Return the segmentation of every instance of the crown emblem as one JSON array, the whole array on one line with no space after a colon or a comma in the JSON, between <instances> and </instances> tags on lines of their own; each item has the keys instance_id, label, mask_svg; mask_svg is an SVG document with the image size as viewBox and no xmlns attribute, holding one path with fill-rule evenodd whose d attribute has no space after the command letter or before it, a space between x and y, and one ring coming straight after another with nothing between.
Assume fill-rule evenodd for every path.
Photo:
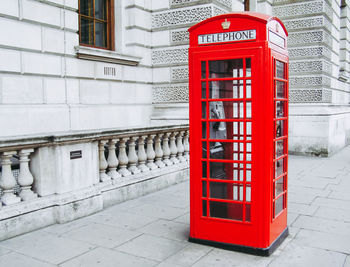
<instances>
[{"instance_id":1,"label":"crown emblem","mask_svg":"<svg viewBox=\"0 0 350 267\"><path fill-rule=\"evenodd\" d=\"M229 20L228 22L226 18L225 21L221 23L222 27L224 30L229 29L230 25L230 24Z\"/></svg>"}]
</instances>

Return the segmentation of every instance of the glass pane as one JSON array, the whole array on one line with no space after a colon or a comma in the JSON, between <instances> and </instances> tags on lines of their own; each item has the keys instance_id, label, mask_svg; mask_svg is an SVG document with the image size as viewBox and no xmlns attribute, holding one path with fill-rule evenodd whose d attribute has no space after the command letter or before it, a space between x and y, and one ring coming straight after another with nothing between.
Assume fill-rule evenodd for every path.
<instances>
[{"instance_id":1,"label":"glass pane","mask_svg":"<svg viewBox=\"0 0 350 267\"><path fill-rule=\"evenodd\" d=\"M209 162L210 179L218 179L234 181L244 181L244 164L242 163L237 163L217 162ZM250 176L250 169L248 169ZM247 164L247 166L249 165L251 164Z\"/></svg>"},{"instance_id":2,"label":"glass pane","mask_svg":"<svg viewBox=\"0 0 350 267\"><path fill-rule=\"evenodd\" d=\"M202 158L206 159L207 157L207 142L202 142Z\"/></svg>"},{"instance_id":3,"label":"glass pane","mask_svg":"<svg viewBox=\"0 0 350 267\"><path fill-rule=\"evenodd\" d=\"M210 127L209 139L216 139L231 140L232 138L232 127L233 123L231 122L217 121L215 122L211 122L209 123Z\"/></svg>"},{"instance_id":4,"label":"glass pane","mask_svg":"<svg viewBox=\"0 0 350 267\"><path fill-rule=\"evenodd\" d=\"M83 18L81 18L81 43L90 45L94 45L94 41L93 37L94 31L93 26L93 22L94 21Z\"/></svg>"},{"instance_id":5,"label":"glass pane","mask_svg":"<svg viewBox=\"0 0 350 267\"><path fill-rule=\"evenodd\" d=\"M243 59L233 59L231 60L227 60L209 61L209 70L210 78L224 78L231 77L235 78L239 77L243 77Z\"/></svg>"},{"instance_id":6,"label":"glass pane","mask_svg":"<svg viewBox=\"0 0 350 267\"><path fill-rule=\"evenodd\" d=\"M203 178L207 178L207 162L206 161L202 161L202 176Z\"/></svg>"},{"instance_id":7,"label":"glass pane","mask_svg":"<svg viewBox=\"0 0 350 267\"><path fill-rule=\"evenodd\" d=\"M275 201L275 218L283 209L283 204L285 195L282 196Z\"/></svg>"},{"instance_id":8,"label":"glass pane","mask_svg":"<svg viewBox=\"0 0 350 267\"><path fill-rule=\"evenodd\" d=\"M107 20L107 5L106 0L95 0L95 18L101 19L103 20Z\"/></svg>"},{"instance_id":9,"label":"glass pane","mask_svg":"<svg viewBox=\"0 0 350 267\"><path fill-rule=\"evenodd\" d=\"M250 204L246 204L246 216L245 220L249 222L251 221L251 205Z\"/></svg>"},{"instance_id":10,"label":"glass pane","mask_svg":"<svg viewBox=\"0 0 350 267\"><path fill-rule=\"evenodd\" d=\"M251 98L251 80L246 80L246 98Z\"/></svg>"},{"instance_id":11,"label":"glass pane","mask_svg":"<svg viewBox=\"0 0 350 267\"><path fill-rule=\"evenodd\" d=\"M285 83L280 81L276 81L276 98L285 98Z\"/></svg>"},{"instance_id":12,"label":"glass pane","mask_svg":"<svg viewBox=\"0 0 350 267\"><path fill-rule=\"evenodd\" d=\"M284 122L286 121L282 120L278 120L277 122L276 120L276 138L277 138L281 137L285 135L284 126Z\"/></svg>"},{"instance_id":13,"label":"glass pane","mask_svg":"<svg viewBox=\"0 0 350 267\"><path fill-rule=\"evenodd\" d=\"M242 221L243 215L243 204L239 203L233 203L219 202L211 201L209 202L210 208L210 217L222 218Z\"/></svg>"},{"instance_id":14,"label":"glass pane","mask_svg":"<svg viewBox=\"0 0 350 267\"><path fill-rule=\"evenodd\" d=\"M252 129L251 128L251 122L246 122L246 140L251 140Z\"/></svg>"},{"instance_id":15,"label":"glass pane","mask_svg":"<svg viewBox=\"0 0 350 267\"><path fill-rule=\"evenodd\" d=\"M206 78L206 63L207 62L203 61L201 63L201 78L204 79Z\"/></svg>"},{"instance_id":16,"label":"glass pane","mask_svg":"<svg viewBox=\"0 0 350 267\"><path fill-rule=\"evenodd\" d=\"M99 47L107 47L107 23L102 23L96 22L95 25L95 45Z\"/></svg>"},{"instance_id":17,"label":"glass pane","mask_svg":"<svg viewBox=\"0 0 350 267\"><path fill-rule=\"evenodd\" d=\"M207 117L207 102L203 102L201 103L202 107L202 119L206 119Z\"/></svg>"},{"instance_id":18,"label":"glass pane","mask_svg":"<svg viewBox=\"0 0 350 267\"><path fill-rule=\"evenodd\" d=\"M206 200L202 200L202 212L203 216L207 216L207 201Z\"/></svg>"},{"instance_id":19,"label":"glass pane","mask_svg":"<svg viewBox=\"0 0 350 267\"><path fill-rule=\"evenodd\" d=\"M285 78L284 73L284 68L285 64L282 62L276 60L276 76L277 78L281 78L281 79Z\"/></svg>"},{"instance_id":20,"label":"glass pane","mask_svg":"<svg viewBox=\"0 0 350 267\"><path fill-rule=\"evenodd\" d=\"M249 202L251 201L251 188L248 184L246 187L246 201Z\"/></svg>"},{"instance_id":21,"label":"glass pane","mask_svg":"<svg viewBox=\"0 0 350 267\"><path fill-rule=\"evenodd\" d=\"M251 102L246 102L246 118L249 119L252 117L252 109Z\"/></svg>"},{"instance_id":22,"label":"glass pane","mask_svg":"<svg viewBox=\"0 0 350 267\"><path fill-rule=\"evenodd\" d=\"M275 182L275 196L273 197L276 197L281 194L284 190L284 177L281 178L276 181Z\"/></svg>"},{"instance_id":23,"label":"glass pane","mask_svg":"<svg viewBox=\"0 0 350 267\"><path fill-rule=\"evenodd\" d=\"M285 108L284 103L286 102L282 101L276 101L276 117L278 118L285 117L285 111L284 106Z\"/></svg>"},{"instance_id":24,"label":"glass pane","mask_svg":"<svg viewBox=\"0 0 350 267\"><path fill-rule=\"evenodd\" d=\"M234 163L233 166L233 180L236 181L244 181L244 164L238 163Z\"/></svg>"},{"instance_id":25,"label":"glass pane","mask_svg":"<svg viewBox=\"0 0 350 267\"><path fill-rule=\"evenodd\" d=\"M206 82L202 82L201 85L202 83L202 89L201 87L202 95L202 99L206 99Z\"/></svg>"},{"instance_id":26,"label":"glass pane","mask_svg":"<svg viewBox=\"0 0 350 267\"><path fill-rule=\"evenodd\" d=\"M277 158L283 155L284 153L284 140L280 140L276 142L276 153L275 158Z\"/></svg>"},{"instance_id":27,"label":"glass pane","mask_svg":"<svg viewBox=\"0 0 350 267\"><path fill-rule=\"evenodd\" d=\"M243 185L230 184L218 182L210 182L210 198L214 198L228 200L243 201Z\"/></svg>"},{"instance_id":28,"label":"glass pane","mask_svg":"<svg viewBox=\"0 0 350 267\"><path fill-rule=\"evenodd\" d=\"M243 80L231 80L229 81L211 81L209 84L209 98L214 99L218 99L237 98L243 98L244 96L244 84Z\"/></svg>"},{"instance_id":29,"label":"glass pane","mask_svg":"<svg viewBox=\"0 0 350 267\"><path fill-rule=\"evenodd\" d=\"M83 0L85 1L80 1L80 14L82 14L88 16L93 17L93 0Z\"/></svg>"},{"instance_id":30,"label":"glass pane","mask_svg":"<svg viewBox=\"0 0 350 267\"><path fill-rule=\"evenodd\" d=\"M244 159L244 145L243 143L239 143L219 142L211 142L209 143L210 147L210 158L213 159L223 159L230 160L243 161Z\"/></svg>"},{"instance_id":31,"label":"glass pane","mask_svg":"<svg viewBox=\"0 0 350 267\"><path fill-rule=\"evenodd\" d=\"M251 60L252 59L248 58L246 60L246 77L251 77Z\"/></svg>"},{"instance_id":32,"label":"glass pane","mask_svg":"<svg viewBox=\"0 0 350 267\"><path fill-rule=\"evenodd\" d=\"M203 197L207 197L207 182L206 181L202 181L202 195Z\"/></svg>"},{"instance_id":33,"label":"glass pane","mask_svg":"<svg viewBox=\"0 0 350 267\"><path fill-rule=\"evenodd\" d=\"M206 128L207 123L206 122L202 122L202 138L205 139L207 138L207 126Z\"/></svg>"},{"instance_id":34,"label":"glass pane","mask_svg":"<svg viewBox=\"0 0 350 267\"><path fill-rule=\"evenodd\" d=\"M284 159L281 159L275 162L275 178L276 178L283 174L284 172Z\"/></svg>"}]
</instances>

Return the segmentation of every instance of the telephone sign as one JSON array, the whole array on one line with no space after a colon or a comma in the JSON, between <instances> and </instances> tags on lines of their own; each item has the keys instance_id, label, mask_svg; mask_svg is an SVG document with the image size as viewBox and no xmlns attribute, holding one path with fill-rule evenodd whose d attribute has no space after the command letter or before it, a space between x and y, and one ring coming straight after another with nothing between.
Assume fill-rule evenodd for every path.
<instances>
[{"instance_id":1,"label":"telephone sign","mask_svg":"<svg viewBox=\"0 0 350 267\"><path fill-rule=\"evenodd\" d=\"M191 153L190 166L190 241L261 255L269 255L288 234L287 221L288 105L288 70L287 31L279 18L252 12L242 12L222 15L205 20L190 28L189 68Z\"/></svg>"}]
</instances>

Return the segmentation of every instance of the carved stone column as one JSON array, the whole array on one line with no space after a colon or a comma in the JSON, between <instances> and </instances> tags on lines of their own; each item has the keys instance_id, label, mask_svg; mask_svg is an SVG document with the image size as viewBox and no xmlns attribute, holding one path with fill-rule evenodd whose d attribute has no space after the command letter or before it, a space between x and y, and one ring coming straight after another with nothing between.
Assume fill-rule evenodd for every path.
<instances>
[{"instance_id":1,"label":"carved stone column","mask_svg":"<svg viewBox=\"0 0 350 267\"><path fill-rule=\"evenodd\" d=\"M189 161L189 132L187 129L185 132L183 144L184 144L184 156L187 161Z\"/></svg>"},{"instance_id":2,"label":"carved stone column","mask_svg":"<svg viewBox=\"0 0 350 267\"><path fill-rule=\"evenodd\" d=\"M18 178L18 183L21 187L21 191L19 194L20 198L24 201L30 200L38 197L37 194L32 191L31 188L34 181L34 178L32 174L29 169L29 160L30 162L29 156L33 151L34 153L34 149L21 149L19 153L20 170Z\"/></svg>"},{"instance_id":3,"label":"carved stone column","mask_svg":"<svg viewBox=\"0 0 350 267\"><path fill-rule=\"evenodd\" d=\"M177 157L177 148L175 140L176 140L176 136L178 132L172 132L170 136L170 160L174 163L172 164L176 164L180 162L177 158L176 155Z\"/></svg>"},{"instance_id":4,"label":"carved stone column","mask_svg":"<svg viewBox=\"0 0 350 267\"><path fill-rule=\"evenodd\" d=\"M153 138L156 136L152 134L153 135L149 135L147 139L147 165L150 169L151 170L157 169L159 167L154 163L155 153L153 147Z\"/></svg>"},{"instance_id":5,"label":"carved stone column","mask_svg":"<svg viewBox=\"0 0 350 267\"><path fill-rule=\"evenodd\" d=\"M144 140L148 137L146 136L140 136L138 140L138 158L139 164L138 168L143 172L146 172L150 170L145 164L147 160L147 155L145 151L144 142Z\"/></svg>"},{"instance_id":6,"label":"carved stone column","mask_svg":"<svg viewBox=\"0 0 350 267\"><path fill-rule=\"evenodd\" d=\"M111 179L106 173L106 170L108 166L108 164L105 157L105 147L104 147L107 142L107 140L100 140L99 143L99 171L100 181L103 182L107 181Z\"/></svg>"},{"instance_id":7,"label":"carved stone column","mask_svg":"<svg viewBox=\"0 0 350 267\"><path fill-rule=\"evenodd\" d=\"M107 158L108 168L109 170L107 174L113 179L117 179L118 178L122 176L117 172L117 168L119 163L118 159L116 155L116 143L117 143L119 139L111 139L108 143L108 160Z\"/></svg>"},{"instance_id":8,"label":"carved stone column","mask_svg":"<svg viewBox=\"0 0 350 267\"><path fill-rule=\"evenodd\" d=\"M137 137L131 137L128 145L129 145L128 155L129 167L129 171L133 174L137 174L141 172L140 169L138 169L136 165L138 162L138 157L136 153L135 146L135 141L139 138Z\"/></svg>"},{"instance_id":9,"label":"carved stone column","mask_svg":"<svg viewBox=\"0 0 350 267\"><path fill-rule=\"evenodd\" d=\"M183 137L184 131L180 131L177 136L177 146L178 154L177 152L178 158L180 161L181 162L186 162L186 160L183 156L184 150L183 141Z\"/></svg>"},{"instance_id":10,"label":"carved stone column","mask_svg":"<svg viewBox=\"0 0 350 267\"><path fill-rule=\"evenodd\" d=\"M157 134L155 138L155 164L160 168L166 167L165 166L165 165L163 161L162 162L163 153L161 145L161 139L163 135L163 133L159 133L161 134Z\"/></svg>"},{"instance_id":11,"label":"carved stone column","mask_svg":"<svg viewBox=\"0 0 350 267\"><path fill-rule=\"evenodd\" d=\"M167 165L165 166L169 166L173 165L173 162L169 160L170 156L169 139L170 133L165 133L163 137L163 141L162 145L163 155L164 160L162 161Z\"/></svg>"},{"instance_id":12,"label":"carved stone column","mask_svg":"<svg viewBox=\"0 0 350 267\"><path fill-rule=\"evenodd\" d=\"M119 144L119 153L118 157L119 161L119 166L120 168L118 172L124 177L132 174L130 172L127 168L128 161L128 157L126 153L126 142L129 138L125 137L127 138L121 138Z\"/></svg>"},{"instance_id":13,"label":"carved stone column","mask_svg":"<svg viewBox=\"0 0 350 267\"><path fill-rule=\"evenodd\" d=\"M21 201L20 197L17 197L14 193L14 187L15 187L17 183L11 169L11 157L16 154L16 151L10 151L8 152L4 152L1 154L2 174L1 172L0 183L0 187L3 191L3 195L1 198L1 200L4 205L9 205L17 203Z\"/></svg>"}]
</instances>

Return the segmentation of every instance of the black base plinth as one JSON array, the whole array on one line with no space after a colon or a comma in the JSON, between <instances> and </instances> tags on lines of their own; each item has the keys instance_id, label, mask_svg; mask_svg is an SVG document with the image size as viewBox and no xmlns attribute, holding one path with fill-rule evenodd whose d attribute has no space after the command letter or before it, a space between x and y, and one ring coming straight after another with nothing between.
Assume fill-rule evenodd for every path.
<instances>
[{"instance_id":1,"label":"black base plinth","mask_svg":"<svg viewBox=\"0 0 350 267\"><path fill-rule=\"evenodd\" d=\"M258 248L239 245L219 242L207 240L200 239L189 237L189 241L195 243L212 246L228 250L236 251L255 255L264 256L268 256L272 254L288 235L289 234L288 227L279 235L279 236L269 247L265 248Z\"/></svg>"}]
</instances>

